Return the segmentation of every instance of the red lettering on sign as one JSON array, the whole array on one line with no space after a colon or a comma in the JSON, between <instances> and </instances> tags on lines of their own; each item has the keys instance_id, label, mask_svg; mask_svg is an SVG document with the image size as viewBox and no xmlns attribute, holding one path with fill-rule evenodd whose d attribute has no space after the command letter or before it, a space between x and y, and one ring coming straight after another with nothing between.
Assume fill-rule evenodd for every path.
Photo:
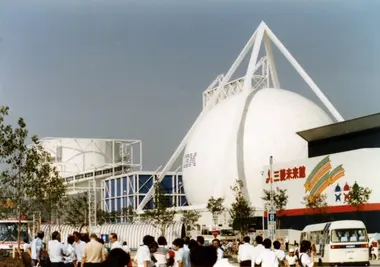
<instances>
[{"instance_id":1,"label":"red lettering on sign","mask_svg":"<svg viewBox=\"0 0 380 267\"><path fill-rule=\"evenodd\" d=\"M293 179L293 173L292 169L288 168L286 171L286 179Z\"/></svg>"},{"instance_id":2,"label":"red lettering on sign","mask_svg":"<svg viewBox=\"0 0 380 267\"><path fill-rule=\"evenodd\" d=\"M280 180L279 175L279 171L274 171L274 179L275 177L274 182L278 182Z\"/></svg>"},{"instance_id":3,"label":"red lettering on sign","mask_svg":"<svg viewBox=\"0 0 380 267\"><path fill-rule=\"evenodd\" d=\"M299 178L299 168L295 167L296 168L293 168L292 172L293 170L293 176L295 179Z\"/></svg>"},{"instance_id":4,"label":"red lettering on sign","mask_svg":"<svg viewBox=\"0 0 380 267\"><path fill-rule=\"evenodd\" d=\"M306 167L304 166L300 166L299 169L299 178L305 178L306 176Z\"/></svg>"},{"instance_id":5,"label":"red lettering on sign","mask_svg":"<svg viewBox=\"0 0 380 267\"><path fill-rule=\"evenodd\" d=\"M294 179L305 178L306 176L306 167L304 166L299 166L301 167L296 167L292 168L284 169L277 170L273 172L273 177L272 182L277 182L289 180ZM271 174L269 169L268 171L266 181L266 183L270 183L271 181Z\"/></svg>"}]
</instances>

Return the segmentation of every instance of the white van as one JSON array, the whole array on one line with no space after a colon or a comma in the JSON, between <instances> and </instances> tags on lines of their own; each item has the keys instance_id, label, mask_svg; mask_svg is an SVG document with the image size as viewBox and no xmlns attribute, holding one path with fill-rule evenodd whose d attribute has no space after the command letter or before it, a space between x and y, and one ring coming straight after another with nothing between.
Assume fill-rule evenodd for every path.
<instances>
[{"instance_id":1,"label":"white van","mask_svg":"<svg viewBox=\"0 0 380 267\"><path fill-rule=\"evenodd\" d=\"M350 220L344 220L342 221L336 221L310 225L306 226L301 233L301 240L300 245L303 240L307 240L315 245L316 249L315 261L320 265L326 265L335 266L347 264L352 265L369 266L369 254L368 237L365 225L362 221Z\"/></svg>"}]
</instances>

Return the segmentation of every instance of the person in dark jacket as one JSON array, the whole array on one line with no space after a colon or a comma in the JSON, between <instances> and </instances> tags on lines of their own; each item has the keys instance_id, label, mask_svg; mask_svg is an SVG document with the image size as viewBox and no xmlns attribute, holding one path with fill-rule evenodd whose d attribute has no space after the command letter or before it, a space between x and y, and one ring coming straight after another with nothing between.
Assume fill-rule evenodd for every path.
<instances>
[{"instance_id":1,"label":"person in dark jacket","mask_svg":"<svg viewBox=\"0 0 380 267\"><path fill-rule=\"evenodd\" d=\"M104 267L124 267L129 265L130 261L130 255L127 253L121 248L116 248L111 250L110 251L107 258L107 259L103 264Z\"/></svg>"}]
</instances>

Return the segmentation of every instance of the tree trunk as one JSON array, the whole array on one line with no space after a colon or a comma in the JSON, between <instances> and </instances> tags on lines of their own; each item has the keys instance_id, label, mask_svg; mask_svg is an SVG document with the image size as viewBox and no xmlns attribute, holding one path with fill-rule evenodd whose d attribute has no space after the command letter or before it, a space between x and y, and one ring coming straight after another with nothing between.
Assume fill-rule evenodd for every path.
<instances>
[{"instance_id":1,"label":"tree trunk","mask_svg":"<svg viewBox=\"0 0 380 267\"><path fill-rule=\"evenodd\" d=\"M166 225L164 224L162 224L161 227L161 235L164 236L165 236L166 229Z\"/></svg>"},{"instance_id":2,"label":"tree trunk","mask_svg":"<svg viewBox=\"0 0 380 267\"><path fill-rule=\"evenodd\" d=\"M213 215L212 213L213 219L214 226L217 226L218 216L218 214L214 213Z\"/></svg>"},{"instance_id":3,"label":"tree trunk","mask_svg":"<svg viewBox=\"0 0 380 267\"><path fill-rule=\"evenodd\" d=\"M19 207L18 212L18 244L17 248L19 252L20 252L20 251L21 245L21 207ZM20 253L19 254L20 258L21 257L21 253Z\"/></svg>"},{"instance_id":4,"label":"tree trunk","mask_svg":"<svg viewBox=\"0 0 380 267\"><path fill-rule=\"evenodd\" d=\"M79 233L81 233L82 229L85 225L86 224L82 224L79 229Z\"/></svg>"},{"instance_id":5,"label":"tree trunk","mask_svg":"<svg viewBox=\"0 0 380 267\"><path fill-rule=\"evenodd\" d=\"M51 232L52 218L52 214L51 199L49 194L49 202L48 206L49 205L48 209L49 217L49 233L48 238L50 241L51 236Z\"/></svg>"},{"instance_id":6,"label":"tree trunk","mask_svg":"<svg viewBox=\"0 0 380 267\"><path fill-rule=\"evenodd\" d=\"M21 239L21 209L22 201L20 195L21 191L21 184L22 178L21 180L21 175L19 172L18 177L18 195L20 198L18 201L18 212L17 210L18 216L18 238L17 245L18 251L20 251ZM20 256L21 258L21 254L20 252Z\"/></svg>"}]
</instances>

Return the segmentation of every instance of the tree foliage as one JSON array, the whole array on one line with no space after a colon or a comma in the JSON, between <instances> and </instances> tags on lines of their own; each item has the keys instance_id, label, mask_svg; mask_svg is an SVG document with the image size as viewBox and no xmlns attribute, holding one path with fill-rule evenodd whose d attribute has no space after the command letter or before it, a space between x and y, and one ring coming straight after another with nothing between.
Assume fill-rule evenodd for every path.
<instances>
[{"instance_id":1,"label":"tree foliage","mask_svg":"<svg viewBox=\"0 0 380 267\"><path fill-rule=\"evenodd\" d=\"M0 164L4 166L0 172L0 193L1 202L8 204L2 208L3 215L8 216L14 216L19 219L18 247L20 247L20 238L21 218L30 215L34 212L41 212L42 209L46 209L49 214L60 204L65 194L65 187L61 178L57 170L53 167L50 154L43 149L38 140L38 136L32 136L30 141L28 137L29 133L24 119L19 118L16 127L6 123L6 118L9 113L9 107L0 107Z\"/></svg>"},{"instance_id":2,"label":"tree foliage","mask_svg":"<svg viewBox=\"0 0 380 267\"><path fill-rule=\"evenodd\" d=\"M155 192L153 200L153 209L145 210L143 214L140 216L141 220L146 222L154 226L161 226L161 234L165 236L165 230L167 225L174 223L174 217L177 211L169 209L171 206L169 197L167 195L164 191L160 183L156 182L154 185L154 192Z\"/></svg>"},{"instance_id":3,"label":"tree foliage","mask_svg":"<svg viewBox=\"0 0 380 267\"><path fill-rule=\"evenodd\" d=\"M231 186L231 190L232 190L235 196L235 201L233 202L229 211L233 223L232 225L234 230L239 231L242 236L246 235L248 232L250 222L250 218L254 216L254 210L251 206L249 202L244 196L243 187L244 189L244 184L242 180L236 180L236 184L233 186Z\"/></svg>"},{"instance_id":4,"label":"tree foliage","mask_svg":"<svg viewBox=\"0 0 380 267\"><path fill-rule=\"evenodd\" d=\"M103 216L105 220L106 223L117 223L121 222L132 223L135 221L136 217L136 212L134 211L132 206L127 206L129 207L124 208L120 211L103 212Z\"/></svg>"},{"instance_id":5,"label":"tree foliage","mask_svg":"<svg viewBox=\"0 0 380 267\"><path fill-rule=\"evenodd\" d=\"M201 216L200 213L195 210L190 210L186 211L183 211L182 213L182 217L181 219L182 223L186 225L188 231L195 230L196 228L196 224Z\"/></svg>"},{"instance_id":6,"label":"tree foliage","mask_svg":"<svg viewBox=\"0 0 380 267\"><path fill-rule=\"evenodd\" d=\"M363 204L367 203L369 199L372 192L372 190L366 187L363 187L359 186L355 181L355 183L351 188L349 192L349 197L347 201L347 203L359 210L360 206Z\"/></svg>"},{"instance_id":7,"label":"tree foliage","mask_svg":"<svg viewBox=\"0 0 380 267\"><path fill-rule=\"evenodd\" d=\"M129 223L133 223L136 219L136 212L134 211L132 206L128 206L128 207L122 209L121 216L122 214L123 220L123 221Z\"/></svg>"},{"instance_id":8,"label":"tree foliage","mask_svg":"<svg viewBox=\"0 0 380 267\"><path fill-rule=\"evenodd\" d=\"M273 203L277 211L281 211L285 209L286 208L288 201L287 189L281 189L277 187L276 186L276 190L272 190L273 199ZM271 190L265 190L264 188L263 193L264 191L264 197L262 197L262 200L264 200L266 204L266 205L270 205L271 194Z\"/></svg>"},{"instance_id":9,"label":"tree foliage","mask_svg":"<svg viewBox=\"0 0 380 267\"><path fill-rule=\"evenodd\" d=\"M325 194L319 194L317 195L313 196L307 195L305 195L303 199L303 204L307 207L305 208L310 208L314 210L315 212L319 213L324 212L327 206L327 195Z\"/></svg>"},{"instance_id":10,"label":"tree foliage","mask_svg":"<svg viewBox=\"0 0 380 267\"><path fill-rule=\"evenodd\" d=\"M225 210L224 205L224 198L216 198L212 197L208 200L207 207L207 208L211 213L213 217L214 225L218 224L217 223L218 215L219 215Z\"/></svg>"},{"instance_id":11,"label":"tree foliage","mask_svg":"<svg viewBox=\"0 0 380 267\"><path fill-rule=\"evenodd\" d=\"M88 230L89 222L89 208L88 197L86 193L82 193L75 195L68 197L66 202L67 204L63 206L63 216L62 218L63 224L67 224L76 228L82 229L84 227ZM101 225L111 220L112 216L101 209L99 204L97 210L97 224Z\"/></svg>"}]
</instances>

